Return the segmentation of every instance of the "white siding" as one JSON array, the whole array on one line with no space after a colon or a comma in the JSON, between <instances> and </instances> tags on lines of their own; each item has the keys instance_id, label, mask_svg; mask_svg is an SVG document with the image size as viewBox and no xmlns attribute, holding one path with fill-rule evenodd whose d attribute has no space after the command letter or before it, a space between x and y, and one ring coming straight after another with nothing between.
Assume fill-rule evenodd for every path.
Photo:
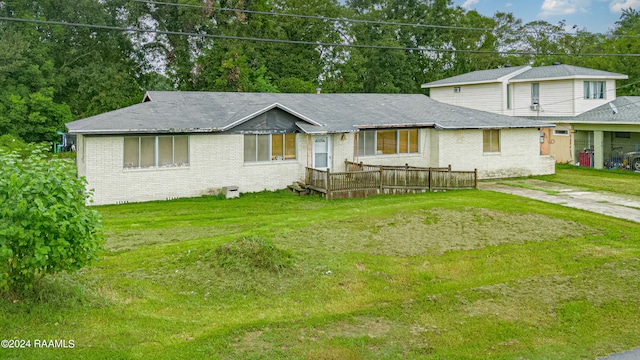
<instances>
[{"instance_id":1,"label":"white siding","mask_svg":"<svg viewBox=\"0 0 640 360\"><path fill-rule=\"evenodd\" d=\"M584 79L581 80L575 80L539 81L540 97L539 112L531 109L531 86L532 82L518 82L512 84L513 97L514 101L513 112L509 112L508 115L521 116L575 116L599 106L607 103L615 99L615 80L608 80L606 83L606 99L584 99ZM599 81L596 78L592 81Z\"/></svg>"},{"instance_id":2,"label":"white siding","mask_svg":"<svg viewBox=\"0 0 640 360\"><path fill-rule=\"evenodd\" d=\"M475 109L490 112L502 114L506 107L506 85L502 83L487 83L489 84L466 85L461 85L459 93L455 93L453 86L449 87L433 88L430 89L430 97L435 100L445 103Z\"/></svg>"},{"instance_id":3,"label":"white siding","mask_svg":"<svg viewBox=\"0 0 640 360\"><path fill-rule=\"evenodd\" d=\"M538 133L538 129L501 129L500 134L500 153L483 153L483 130L438 131L440 139L439 153L440 157L439 163L431 165L443 167L451 164L453 170L461 170L465 171L478 169L480 179L515 177L532 175L553 174L555 170L554 166L555 160L553 156L541 156Z\"/></svg>"},{"instance_id":4,"label":"white siding","mask_svg":"<svg viewBox=\"0 0 640 360\"><path fill-rule=\"evenodd\" d=\"M607 80L605 87L606 92L605 95L605 99L584 99L584 80L575 80L574 87L574 91L576 95L575 108L575 114L573 115L578 115L602 105L603 105L616 99L616 89L615 80ZM589 81L600 81L596 79L593 80L589 79Z\"/></svg>"},{"instance_id":5,"label":"white siding","mask_svg":"<svg viewBox=\"0 0 640 360\"><path fill-rule=\"evenodd\" d=\"M531 109L532 102L531 99L531 86L532 82L514 83L512 85L514 96L513 116L572 116L574 113L574 100L576 97L573 80L562 80L560 81L543 81L539 82L539 112ZM583 96L581 91L580 96Z\"/></svg>"}]
</instances>

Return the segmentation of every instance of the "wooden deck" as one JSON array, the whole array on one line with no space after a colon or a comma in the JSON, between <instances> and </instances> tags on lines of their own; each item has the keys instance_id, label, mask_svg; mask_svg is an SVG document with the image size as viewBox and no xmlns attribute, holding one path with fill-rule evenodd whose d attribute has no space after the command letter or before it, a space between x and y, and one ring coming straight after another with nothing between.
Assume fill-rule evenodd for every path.
<instances>
[{"instance_id":1,"label":"wooden deck","mask_svg":"<svg viewBox=\"0 0 640 360\"><path fill-rule=\"evenodd\" d=\"M322 194L327 199L364 197L382 194L393 194L416 193L438 190L443 190L477 188L477 170L471 171L453 171L450 166L446 168L423 168L406 166L382 166L353 163L346 161L345 168L352 171L338 172L332 172L328 170L322 170L306 167L306 173L304 187L308 191Z\"/></svg>"}]
</instances>

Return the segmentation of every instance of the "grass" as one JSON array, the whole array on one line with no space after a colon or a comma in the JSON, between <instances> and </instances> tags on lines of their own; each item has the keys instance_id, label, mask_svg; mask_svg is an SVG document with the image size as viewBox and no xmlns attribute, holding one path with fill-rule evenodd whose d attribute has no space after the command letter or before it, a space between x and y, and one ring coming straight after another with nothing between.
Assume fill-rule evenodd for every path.
<instances>
[{"instance_id":1,"label":"grass","mask_svg":"<svg viewBox=\"0 0 640 360\"><path fill-rule=\"evenodd\" d=\"M591 358L640 346L640 224L499 193L471 190L450 192L327 201L313 197L297 197L281 191L242 195L239 199L223 200L213 197L97 207L103 215L108 233L101 261L73 275L62 274L42 279L30 294L20 297L4 294L0 304L0 331L5 338L74 340L74 349L0 349L3 359L73 358L102 359L248 358L339 359L397 358L456 359L558 359Z\"/></svg>"},{"instance_id":2,"label":"grass","mask_svg":"<svg viewBox=\"0 0 640 360\"><path fill-rule=\"evenodd\" d=\"M526 189L540 191L544 192L548 195L556 195L560 194L560 191L547 189L545 188L540 187L532 186L526 183L526 179L522 180L499 181L498 180L497 184L505 185L509 186L518 187Z\"/></svg>"},{"instance_id":3,"label":"grass","mask_svg":"<svg viewBox=\"0 0 640 360\"><path fill-rule=\"evenodd\" d=\"M536 176L537 179L575 186L594 191L604 191L621 194L640 196L640 173L636 173L631 171L611 170L603 170L580 167L569 165L557 165L555 175Z\"/></svg>"}]
</instances>

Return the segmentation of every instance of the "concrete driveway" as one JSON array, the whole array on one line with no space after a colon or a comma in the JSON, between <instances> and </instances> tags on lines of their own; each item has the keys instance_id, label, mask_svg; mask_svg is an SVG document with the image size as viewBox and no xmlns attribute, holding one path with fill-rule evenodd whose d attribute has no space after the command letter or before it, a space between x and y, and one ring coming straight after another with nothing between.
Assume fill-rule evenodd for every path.
<instances>
[{"instance_id":1,"label":"concrete driveway","mask_svg":"<svg viewBox=\"0 0 640 360\"><path fill-rule=\"evenodd\" d=\"M556 183L532 179L526 179L522 180L503 180L496 182L482 182L478 184L479 189L511 194L569 207L581 209L623 219L640 222L640 197L607 193L600 193Z\"/></svg>"}]
</instances>

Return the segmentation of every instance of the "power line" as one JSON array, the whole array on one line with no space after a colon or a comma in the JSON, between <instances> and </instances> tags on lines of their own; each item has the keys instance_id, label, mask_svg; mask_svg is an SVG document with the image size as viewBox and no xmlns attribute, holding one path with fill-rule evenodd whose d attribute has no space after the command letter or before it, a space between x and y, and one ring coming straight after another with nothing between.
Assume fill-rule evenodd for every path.
<instances>
[{"instance_id":1,"label":"power line","mask_svg":"<svg viewBox=\"0 0 640 360\"><path fill-rule=\"evenodd\" d=\"M496 30L492 28L467 27L446 25L438 25L414 23L408 23L388 21L327 17L319 15L308 15L268 11L264 11L207 6L203 5L183 4L164 1L144 0L131 0L135 2L157 5L163 5L179 7L221 11L227 11L241 13L264 15L321 20L325 20L349 23L357 23L381 25L401 26L418 28L419 27L440 29L477 31L492 32ZM640 39L640 35L592 34L597 36L617 38L636 38ZM564 31L552 32L548 34L559 35L578 36L578 33L574 34ZM530 29L529 33L536 33Z\"/></svg>"},{"instance_id":2,"label":"power line","mask_svg":"<svg viewBox=\"0 0 640 360\"><path fill-rule=\"evenodd\" d=\"M522 51L469 50L455 49L440 49L421 47L387 46L379 45L367 45L336 43L331 43L281 39L246 37L234 36L172 31L152 29L129 28L114 26L77 23L31 19L4 17L0 17L0 21L17 22L89 28L121 31L126 32L133 32L195 37L208 38L275 43L332 47L350 48L373 49L442 53L492 54L497 55L560 56L606 57L640 57L640 54L603 54L591 53L575 55L563 53L552 53L538 54L534 52Z\"/></svg>"},{"instance_id":3,"label":"power line","mask_svg":"<svg viewBox=\"0 0 640 360\"><path fill-rule=\"evenodd\" d=\"M382 25L407 26L414 27L439 28L442 29L459 29L479 31L492 31L495 29L487 28L463 27L455 26L435 25L425 24L409 23L393 22L374 20L368 20L344 18L327 17L318 15L307 15L275 12L271 11L262 11L241 9L218 7L211 7L202 5L182 4L169 2L146 0L131 0L137 2L158 5L166 5L179 7L192 8L221 11L228 11L242 13L288 17L308 19L312 19L333 21L355 23L360 23Z\"/></svg>"}]
</instances>

